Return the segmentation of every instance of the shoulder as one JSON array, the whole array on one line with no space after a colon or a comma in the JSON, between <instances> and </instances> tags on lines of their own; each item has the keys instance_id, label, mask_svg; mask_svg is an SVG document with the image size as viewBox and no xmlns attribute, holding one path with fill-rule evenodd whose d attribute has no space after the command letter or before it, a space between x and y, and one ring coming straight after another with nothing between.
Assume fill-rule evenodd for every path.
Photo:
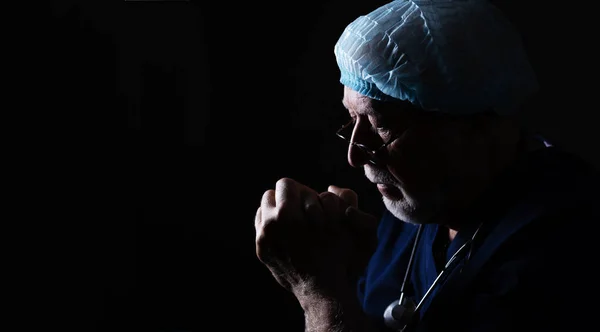
<instances>
[{"instance_id":1,"label":"shoulder","mask_svg":"<svg viewBox=\"0 0 600 332\"><path fill-rule=\"evenodd\" d=\"M597 231L600 221L600 197L598 193L600 178L596 169L575 155L558 149L547 148L529 157L523 170L517 178L518 197L490 233L490 238L484 242L493 241L495 237L503 240L486 265L506 270L508 265L513 269L522 269L522 273L530 273L535 274L555 267L558 261L572 269L583 266L575 263L580 258L595 258L599 247L594 244L598 241ZM554 272L553 276L570 272L561 269ZM543 279L535 283L544 283Z\"/></svg>"},{"instance_id":2,"label":"shoulder","mask_svg":"<svg viewBox=\"0 0 600 332\"><path fill-rule=\"evenodd\" d=\"M598 193L600 178L594 167L577 156L559 149L550 148L539 151L528 160L523 195L513 208L517 213L504 219L504 223L515 222L510 218L519 218L519 213L535 212L525 218L523 227L507 238L485 265L481 275L472 285L475 296L473 305L485 309L485 302L493 303L490 308L509 304L515 308L502 307L501 311L512 311L507 317L521 320L529 328L545 325L547 329L572 328L576 322L572 317L581 316L587 308L580 306L575 305L600 296L594 285L595 263L600 257L600 241L598 230L600 223L600 197ZM582 316L577 322L586 322Z\"/></svg>"},{"instance_id":3,"label":"shoulder","mask_svg":"<svg viewBox=\"0 0 600 332\"><path fill-rule=\"evenodd\" d=\"M599 224L598 173L594 168L576 156L556 149L545 149L530 156L508 184L518 192L514 200L508 199L509 205L487 236L474 248L473 257L465 266L463 271L441 292L437 308L431 311L431 317L449 316L476 317L466 321L474 330L491 331L499 327L520 331L545 329L555 331L568 328L573 329L576 324L588 324L593 316L590 308L578 304L600 296L594 285L595 262L600 258L600 240L597 229ZM502 193L513 193L510 189Z\"/></svg>"}]
</instances>

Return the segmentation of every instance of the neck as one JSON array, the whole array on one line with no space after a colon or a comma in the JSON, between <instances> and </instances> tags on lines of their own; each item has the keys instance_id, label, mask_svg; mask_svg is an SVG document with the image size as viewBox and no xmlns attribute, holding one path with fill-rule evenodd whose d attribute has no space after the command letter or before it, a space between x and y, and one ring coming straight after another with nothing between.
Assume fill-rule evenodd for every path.
<instances>
[{"instance_id":1,"label":"neck","mask_svg":"<svg viewBox=\"0 0 600 332\"><path fill-rule=\"evenodd\" d=\"M444 214L444 218L439 223L447 227L449 240L453 240L458 231L470 221L466 216L477 202L499 177L504 172L523 154L530 150L540 146L533 144L535 140L517 130L515 131L505 130L502 135L494 136L490 137L485 144L476 148L479 152L477 158L481 161L471 163L477 167L471 168L471 172L467 172L465 176L460 179L455 191L450 197L456 198L450 202L452 209Z\"/></svg>"},{"instance_id":2,"label":"neck","mask_svg":"<svg viewBox=\"0 0 600 332\"><path fill-rule=\"evenodd\" d=\"M454 229L448 228L448 235L449 241L453 241L453 240L458 232L459 231Z\"/></svg>"}]
</instances>

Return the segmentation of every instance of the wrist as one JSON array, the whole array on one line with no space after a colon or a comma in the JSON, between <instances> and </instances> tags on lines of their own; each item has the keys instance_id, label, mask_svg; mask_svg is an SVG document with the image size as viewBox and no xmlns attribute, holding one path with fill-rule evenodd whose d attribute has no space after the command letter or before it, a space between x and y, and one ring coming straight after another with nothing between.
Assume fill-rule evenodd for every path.
<instances>
[{"instance_id":1,"label":"wrist","mask_svg":"<svg viewBox=\"0 0 600 332\"><path fill-rule=\"evenodd\" d=\"M353 287L349 285L341 283L332 288L321 289L309 283L307 284L299 285L295 288L294 293L304 311L306 332L334 332L357 331L371 331L366 317L362 310Z\"/></svg>"},{"instance_id":2,"label":"wrist","mask_svg":"<svg viewBox=\"0 0 600 332\"><path fill-rule=\"evenodd\" d=\"M302 308L306 311L313 310L314 307L321 307L321 310L328 306L337 306L339 303L352 301L357 296L351 286L344 281L333 282L329 285L326 286L318 283L313 280L308 280L296 285L292 291Z\"/></svg>"}]
</instances>

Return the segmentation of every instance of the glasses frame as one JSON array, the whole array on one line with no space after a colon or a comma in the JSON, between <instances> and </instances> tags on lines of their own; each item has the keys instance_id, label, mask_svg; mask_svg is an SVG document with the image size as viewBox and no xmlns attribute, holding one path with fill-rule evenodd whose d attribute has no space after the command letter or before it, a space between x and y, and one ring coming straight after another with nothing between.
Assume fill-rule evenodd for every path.
<instances>
[{"instance_id":1,"label":"glasses frame","mask_svg":"<svg viewBox=\"0 0 600 332\"><path fill-rule=\"evenodd\" d=\"M375 149L373 149L365 145L360 143L354 142L348 137L347 137L341 133L349 127L349 126L354 125L355 121L351 120L336 131L336 135L351 145L357 147L363 151L368 157L368 162L374 165L382 165L381 157L380 157L385 148L391 143L399 137L399 135L395 135L390 139Z\"/></svg>"}]
</instances>

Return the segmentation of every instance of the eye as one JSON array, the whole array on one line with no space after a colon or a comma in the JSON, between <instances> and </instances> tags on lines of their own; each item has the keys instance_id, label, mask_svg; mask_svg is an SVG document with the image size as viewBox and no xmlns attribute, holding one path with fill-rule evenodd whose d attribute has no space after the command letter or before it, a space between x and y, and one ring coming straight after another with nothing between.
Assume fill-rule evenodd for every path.
<instances>
[{"instance_id":1,"label":"eye","mask_svg":"<svg viewBox=\"0 0 600 332\"><path fill-rule=\"evenodd\" d=\"M384 127L377 127L376 129L377 133L382 140L384 141L388 141L392 135L393 133L393 132L390 128Z\"/></svg>"},{"instance_id":2,"label":"eye","mask_svg":"<svg viewBox=\"0 0 600 332\"><path fill-rule=\"evenodd\" d=\"M389 128L388 121L387 123L386 118L378 114L370 114L368 117L370 123L372 127L373 128L379 132L380 131L385 130Z\"/></svg>"},{"instance_id":3,"label":"eye","mask_svg":"<svg viewBox=\"0 0 600 332\"><path fill-rule=\"evenodd\" d=\"M389 133L391 130L391 126L389 126L386 122L381 119L373 119L371 122L373 127L374 127L377 132L377 133L382 134Z\"/></svg>"}]
</instances>

